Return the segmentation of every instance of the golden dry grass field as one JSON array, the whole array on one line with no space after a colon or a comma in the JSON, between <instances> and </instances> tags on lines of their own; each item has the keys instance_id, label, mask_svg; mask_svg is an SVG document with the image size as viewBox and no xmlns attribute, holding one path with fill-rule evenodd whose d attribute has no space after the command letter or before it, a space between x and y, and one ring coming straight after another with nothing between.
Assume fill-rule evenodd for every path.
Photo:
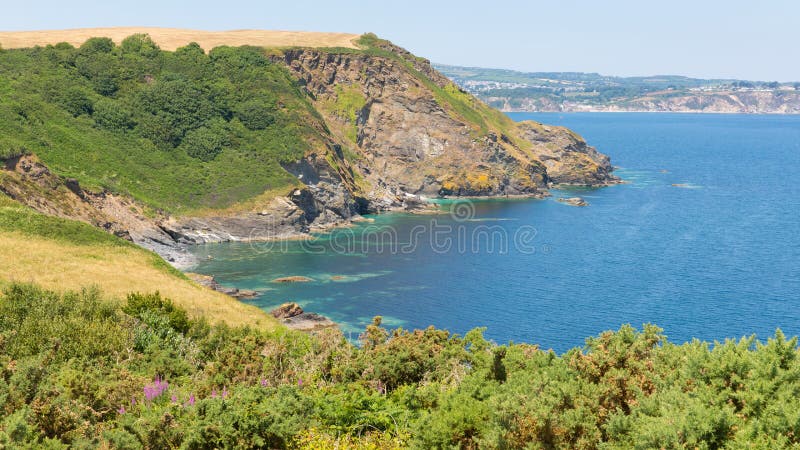
<instances>
[{"instance_id":1,"label":"golden dry grass field","mask_svg":"<svg viewBox=\"0 0 800 450\"><path fill-rule=\"evenodd\" d=\"M196 42L207 51L221 45L233 46L250 45L264 47L336 47L357 48L354 42L359 36L355 34L339 33L257 30L210 31L148 27L113 27L109 28L94 28L57 30L0 32L0 46L7 49L40 46L65 42L78 46L91 37L109 37L118 44L125 38L131 35L141 33L147 34L164 50L172 51L191 42Z\"/></svg>"},{"instance_id":2,"label":"golden dry grass field","mask_svg":"<svg viewBox=\"0 0 800 450\"><path fill-rule=\"evenodd\" d=\"M212 323L225 322L231 325L249 325L260 328L272 328L277 325L274 319L259 309L198 285L188 280L180 278L153 264L153 254L133 247L97 245L87 246L70 244L14 232L0 232L0 285L12 282L31 282L56 291L78 291L84 287L97 286L105 296L122 301L129 292L152 292L157 291L188 311L194 317L204 316Z\"/></svg>"}]
</instances>

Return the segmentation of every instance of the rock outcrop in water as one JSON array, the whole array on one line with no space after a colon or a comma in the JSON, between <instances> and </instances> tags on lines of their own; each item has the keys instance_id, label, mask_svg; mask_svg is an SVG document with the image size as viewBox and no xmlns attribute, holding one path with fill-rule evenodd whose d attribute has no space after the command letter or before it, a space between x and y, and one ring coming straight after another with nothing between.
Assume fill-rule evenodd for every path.
<instances>
[{"instance_id":1,"label":"rock outcrop in water","mask_svg":"<svg viewBox=\"0 0 800 450\"><path fill-rule=\"evenodd\" d=\"M337 325L326 317L315 313L305 312L297 303L289 302L281 305L271 311L272 316L280 320L282 324L290 328L302 331L315 331L326 328L334 327Z\"/></svg>"}]
</instances>

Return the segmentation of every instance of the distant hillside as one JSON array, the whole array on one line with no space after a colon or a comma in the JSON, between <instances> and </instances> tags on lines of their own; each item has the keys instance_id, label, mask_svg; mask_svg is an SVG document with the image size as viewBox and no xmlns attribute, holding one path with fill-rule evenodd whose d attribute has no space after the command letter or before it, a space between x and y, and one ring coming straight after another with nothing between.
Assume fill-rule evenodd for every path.
<instances>
[{"instance_id":1,"label":"distant hillside","mask_svg":"<svg viewBox=\"0 0 800 450\"><path fill-rule=\"evenodd\" d=\"M16 48L25 48L65 42L78 47L91 37L108 37L118 44L128 37L135 34L146 34L163 50L173 51L194 41L203 48L209 50L219 46L237 46L248 45L264 47L332 47L357 48L354 42L360 35L341 33L308 32L259 30L206 31L170 28L144 27L110 27L108 28L94 28L59 30L0 32L0 46L7 49Z\"/></svg>"},{"instance_id":2,"label":"distant hillside","mask_svg":"<svg viewBox=\"0 0 800 450\"><path fill-rule=\"evenodd\" d=\"M565 72L544 72L524 73L510 70L434 65L441 72L470 93L477 96L491 106L506 111L577 112L614 112L621 111L674 112L753 113L772 113L791 114L800 113L800 82L785 83L726 79L699 79L680 76L618 77L606 76L595 73Z\"/></svg>"}]
</instances>

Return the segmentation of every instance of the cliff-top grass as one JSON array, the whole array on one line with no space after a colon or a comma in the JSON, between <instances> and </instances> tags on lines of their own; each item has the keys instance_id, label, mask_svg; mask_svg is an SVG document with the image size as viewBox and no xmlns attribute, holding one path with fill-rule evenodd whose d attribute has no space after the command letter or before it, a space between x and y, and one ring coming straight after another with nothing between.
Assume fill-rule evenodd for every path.
<instances>
[{"instance_id":1,"label":"cliff-top grass","mask_svg":"<svg viewBox=\"0 0 800 450\"><path fill-rule=\"evenodd\" d=\"M0 32L0 46L7 49L52 45L65 42L78 47L91 37L109 37L118 44L127 37L136 34L148 34L162 50L173 51L194 41L207 50L220 46L238 46L247 45L263 47L333 47L356 48L354 41L360 36L353 34L297 31L255 30L210 31L152 27L110 27L106 28L90 28L59 30L22 31Z\"/></svg>"},{"instance_id":2,"label":"cliff-top grass","mask_svg":"<svg viewBox=\"0 0 800 450\"><path fill-rule=\"evenodd\" d=\"M273 328L276 322L261 310L195 284L154 254L84 223L42 215L11 200L0 193L0 285L16 282L31 282L59 292L76 291L95 285L108 297L122 300L131 292L151 293L157 291L188 311L192 317L204 317L213 323L225 322L230 325L249 325L261 328Z\"/></svg>"}]
</instances>

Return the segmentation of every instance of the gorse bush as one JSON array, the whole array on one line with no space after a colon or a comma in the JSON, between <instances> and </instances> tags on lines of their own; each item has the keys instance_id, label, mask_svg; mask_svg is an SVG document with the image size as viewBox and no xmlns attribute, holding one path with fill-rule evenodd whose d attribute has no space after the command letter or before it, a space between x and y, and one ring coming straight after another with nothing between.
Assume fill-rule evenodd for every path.
<instances>
[{"instance_id":1,"label":"gorse bush","mask_svg":"<svg viewBox=\"0 0 800 450\"><path fill-rule=\"evenodd\" d=\"M154 314L166 318L168 326L175 331L179 333L184 334L188 332L190 327L190 322L186 311L175 306L171 300L162 298L160 294L157 292L153 294L132 293L128 295L126 304L121 310L131 316L136 318L143 319L145 314Z\"/></svg>"},{"instance_id":2,"label":"gorse bush","mask_svg":"<svg viewBox=\"0 0 800 450\"><path fill-rule=\"evenodd\" d=\"M2 292L0 306L0 444L10 448L353 448L372 449L397 448L788 448L800 445L800 365L796 338L788 339L780 331L763 343L750 338L711 345L697 341L679 345L668 343L659 328L647 324L641 332L629 326L587 340L586 346L560 356L528 344L499 346L486 340L479 328L462 337L432 328L413 331L384 329L378 317L364 332L357 347L346 341L338 330L326 330L311 336L281 329L271 332L209 324L188 318L188 314L158 294L132 294L121 304L106 301L94 290L59 295L30 285L12 284Z\"/></svg>"}]
</instances>

